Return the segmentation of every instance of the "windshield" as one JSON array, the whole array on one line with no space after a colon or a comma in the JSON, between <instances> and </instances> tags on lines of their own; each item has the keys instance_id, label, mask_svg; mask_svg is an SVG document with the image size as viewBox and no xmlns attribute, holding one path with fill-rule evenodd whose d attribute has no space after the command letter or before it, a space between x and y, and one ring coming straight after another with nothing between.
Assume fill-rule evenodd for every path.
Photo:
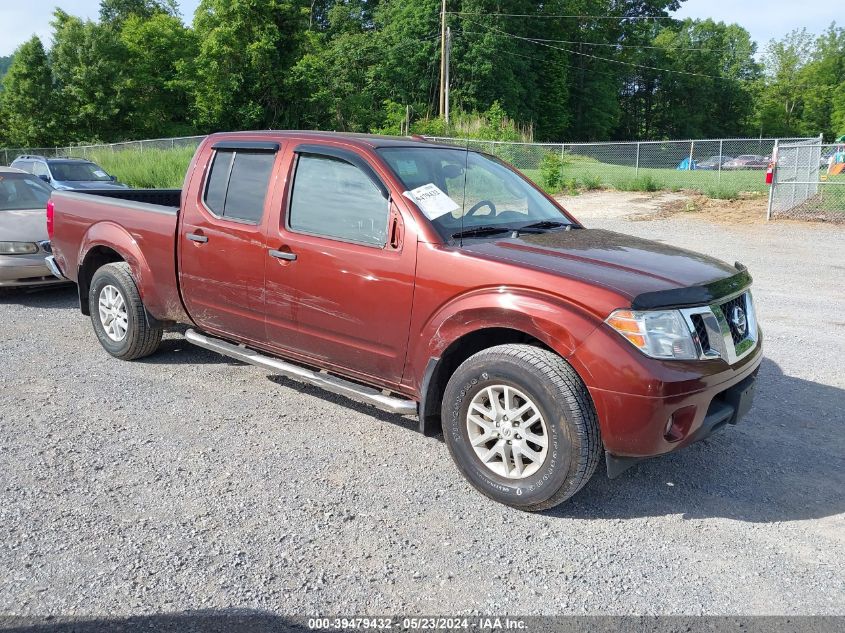
<instances>
[{"instance_id":1,"label":"windshield","mask_svg":"<svg viewBox=\"0 0 845 633\"><path fill-rule=\"evenodd\" d=\"M443 238L448 240L474 231L479 237L483 234L476 229L483 229L490 235L539 223L545 223L547 229L573 224L562 211L517 173L493 157L459 148L397 147L377 150L407 190L406 194L419 206Z\"/></svg>"},{"instance_id":2,"label":"windshield","mask_svg":"<svg viewBox=\"0 0 845 633\"><path fill-rule=\"evenodd\" d=\"M50 167L54 179L60 181L111 181L111 177L97 165L92 163L76 162L51 162Z\"/></svg>"},{"instance_id":3,"label":"windshield","mask_svg":"<svg viewBox=\"0 0 845 633\"><path fill-rule=\"evenodd\" d=\"M0 212L5 211L35 209L44 209L52 191L50 187L44 184L42 180L29 174L19 173L0 172Z\"/></svg>"}]
</instances>

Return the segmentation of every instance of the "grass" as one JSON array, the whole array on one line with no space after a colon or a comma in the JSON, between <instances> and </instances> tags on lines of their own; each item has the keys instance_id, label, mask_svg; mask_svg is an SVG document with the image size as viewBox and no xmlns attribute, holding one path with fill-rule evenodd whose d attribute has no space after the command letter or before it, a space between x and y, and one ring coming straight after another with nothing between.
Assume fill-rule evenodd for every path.
<instances>
[{"instance_id":1,"label":"grass","mask_svg":"<svg viewBox=\"0 0 845 633\"><path fill-rule=\"evenodd\" d=\"M711 197L723 199L734 199L744 192L766 193L765 172L761 170L723 170L720 177L718 171L693 170L689 171L655 168L639 168L594 162L579 161L564 164L562 168L562 182L577 182L578 188L587 189L609 188L626 191L696 191ZM543 183L539 169L522 169L523 173L536 182Z\"/></svg>"},{"instance_id":2,"label":"grass","mask_svg":"<svg viewBox=\"0 0 845 633\"><path fill-rule=\"evenodd\" d=\"M114 151L107 149L99 149L86 152L85 157L100 165L110 174L116 176L119 181L138 188L181 188L191 159L195 151L193 147L170 149L153 149L141 151L133 150Z\"/></svg>"}]
</instances>

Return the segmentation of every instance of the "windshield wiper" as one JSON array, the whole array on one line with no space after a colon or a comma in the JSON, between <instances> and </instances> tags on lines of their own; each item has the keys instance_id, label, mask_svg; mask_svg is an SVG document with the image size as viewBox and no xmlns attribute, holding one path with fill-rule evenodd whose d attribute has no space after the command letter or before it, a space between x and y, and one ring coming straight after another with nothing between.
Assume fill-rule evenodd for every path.
<instances>
[{"instance_id":1,"label":"windshield wiper","mask_svg":"<svg viewBox=\"0 0 845 633\"><path fill-rule=\"evenodd\" d=\"M486 226L479 226L466 229L452 234L452 238L472 237L498 234L511 232L515 229L506 227Z\"/></svg>"},{"instance_id":2,"label":"windshield wiper","mask_svg":"<svg viewBox=\"0 0 845 633\"><path fill-rule=\"evenodd\" d=\"M519 231L526 229L549 229L563 227L570 227L571 224L563 222L547 220L544 220L532 223L522 226L517 229Z\"/></svg>"}]
</instances>

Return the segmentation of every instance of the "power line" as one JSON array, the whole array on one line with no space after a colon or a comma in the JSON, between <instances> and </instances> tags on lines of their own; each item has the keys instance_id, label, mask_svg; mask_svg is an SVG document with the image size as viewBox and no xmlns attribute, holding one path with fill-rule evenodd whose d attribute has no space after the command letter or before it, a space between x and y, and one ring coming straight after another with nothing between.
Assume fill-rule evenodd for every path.
<instances>
[{"instance_id":1,"label":"power line","mask_svg":"<svg viewBox=\"0 0 845 633\"><path fill-rule=\"evenodd\" d=\"M490 29L504 36L514 39L527 42L576 55L623 65L669 73L700 77L714 79L730 79L715 75L669 69L608 58L570 49L564 48L530 38L516 35L502 30L492 26L468 20L478 26Z\"/></svg>"},{"instance_id":2,"label":"power line","mask_svg":"<svg viewBox=\"0 0 845 633\"><path fill-rule=\"evenodd\" d=\"M535 42L554 43L572 44L588 46L595 46L617 48L642 49L650 49L666 51L690 51L713 52L730 52L734 49L718 48L686 47L658 46L633 44L606 43L550 39L531 37L530 39Z\"/></svg>"},{"instance_id":3,"label":"power line","mask_svg":"<svg viewBox=\"0 0 845 633\"><path fill-rule=\"evenodd\" d=\"M510 51L497 51L497 55L514 56L546 64L550 63L559 66L574 70L583 70L583 68L570 64L568 64L558 59L540 58ZM599 74L615 78L619 78L617 74L604 70L590 70L591 73ZM453 33L453 37L459 37L464 34L479 35L485 35L485 33L462 30L462 31Z\"/></svg>"},{"instance_id":4,"label":"power line","mask_svg":"<svg viewBox=\"0 0 845 633\"><path fill-rule=\"evenodd\" d=\"M451 11L447 14L462 16L491 17L515 17L526 18L549 19L576 19L609 20L676 20L671 16L634 16L578 15L544 14L528 14L494 13L457 12Z\"/></svg>"},{"instance_id":5,"label":"power line","mask_svg":"<svg viewBox=\"0 0 845 633\"><path fill-rule=\"evenodd\" d=\"M625 48L648 49L671 51L679 50L688 51L715 52L729 52L733 49L708 48L694 47L675 47L629 44L605 43L576 41L536 38L530 38L534 41L538 42L574 44L589 46L599 46L617 48Z\"/></svg>"}]
</instances>

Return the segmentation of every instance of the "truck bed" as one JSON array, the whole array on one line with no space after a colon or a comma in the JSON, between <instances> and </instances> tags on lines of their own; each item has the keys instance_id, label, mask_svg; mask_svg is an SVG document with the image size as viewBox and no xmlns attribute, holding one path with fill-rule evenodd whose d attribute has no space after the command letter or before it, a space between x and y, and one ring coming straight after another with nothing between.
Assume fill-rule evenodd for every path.
<instances>
[{"instance_id":1,"label":"truck bed","mask_svg":"<svg viewBox=\"0 0 845 633\"><path fill-rule=\"evenodd\" d=\"M153 316L164 321L184 318L177 280L175 239L177 229L181 190L108 189L110 190L54 191L51 198L54 208L55 227L52 243L59 266L66 277L80 284L80 300L84 305L87 300L86 265L109 255L117 249L131 267L148 311Z\"/></svg>"}]
</instances>

